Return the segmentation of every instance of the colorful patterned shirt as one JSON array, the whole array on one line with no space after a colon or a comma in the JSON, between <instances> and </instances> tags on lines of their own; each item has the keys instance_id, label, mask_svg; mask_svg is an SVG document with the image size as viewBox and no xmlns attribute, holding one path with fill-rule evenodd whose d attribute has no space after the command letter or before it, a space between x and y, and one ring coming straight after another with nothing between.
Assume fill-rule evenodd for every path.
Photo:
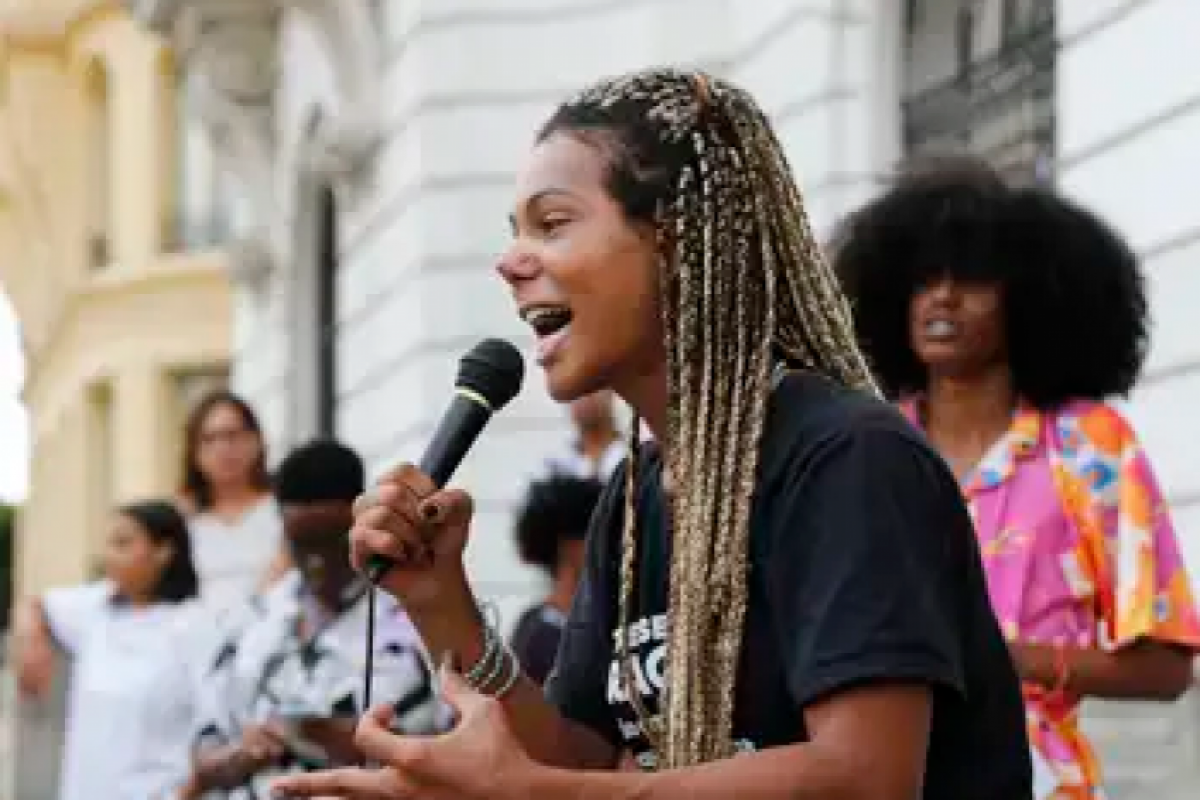
<instances>
[{"instance_id":1,"label":"colorful patterned shirt","mask_svg":"<svg viewBox=\"0 0 1200 800\"><path fill-rule=\"evenodd\" d=\"M1080 401L1052 414L1022 407L1009 428L962 483L979 536L993 607L1009 641L1116 650L1145 638L1200 649L1200 621L1165 502L1146 457L1128 423L1113 407ZM1025 692L1031 743L1060 781L1054 800L1100 800L1105 797L1097 757L1079 727L1079 698L1055 696L1039 687L1027 686ZM903 407L914 424L918 421L915 402Z\"/></svg>"}]
</instances>

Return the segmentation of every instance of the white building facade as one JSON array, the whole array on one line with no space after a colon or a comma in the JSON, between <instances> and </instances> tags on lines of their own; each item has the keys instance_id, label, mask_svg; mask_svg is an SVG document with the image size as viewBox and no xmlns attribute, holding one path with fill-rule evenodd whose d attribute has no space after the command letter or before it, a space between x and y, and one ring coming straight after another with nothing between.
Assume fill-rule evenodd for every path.
<instances>
[{"instance_id":1,"label":"white building facade","mask_svg":"<svg viewBox=\"0 0 1200 800\"><path fill-rule=\"evenodd\" d=\"M775 120L820 231L871 195L905 151L952 141L988 151L1013 171L1058 184L1111 219L1137 246L1152 282L1156 326L1150 368L1130 410L1164 483L1194 569L1200 578L1200 472L1193 461L1200 435L1200 336L1190 330L1188 306L1200 298L1200 173L1200 3L1188 0L520 0L129 0L144 20L175 41L196 108L223 166L240 181L243 204L234 384L262 414L275 451L313 435L333 433L359 449L375 471L418 454L446 400L458 356L482 337L503 335L526 347L531 343L491 265L505 244L511 178L538 124L563 95L601 75L660 62L708 67L750 88ZM479 522L470 551L476 586L511 612L531 596L532 576L516 564L509 533L512 504L543 457L564 443L566 423L532 371L523 395L495 421L457 477L477 498ZM1174 707L1097 709L1095 728L1112 756L1114 797L1163 798L1200 787L1200 709L1183 702Z\"/></svg>"}]
</instances>

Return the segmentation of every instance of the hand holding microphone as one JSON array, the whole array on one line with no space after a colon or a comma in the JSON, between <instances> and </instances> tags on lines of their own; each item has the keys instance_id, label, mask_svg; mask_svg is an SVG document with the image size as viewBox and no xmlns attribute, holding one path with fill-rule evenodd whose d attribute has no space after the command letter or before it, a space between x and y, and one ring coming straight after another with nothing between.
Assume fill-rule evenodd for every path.
<instances>
[{"instance_id":1,"label":"hand holding microphone","mask_svg":"<svg viewBox=\"0 0 1200 800\"><path fill-rule=\"evenodd\" d=\"M442 489L492 415L517 396L525 369L519 352L509 343L494 339L484 341L461 359L454 395L419 466L404 464L382 476L355 504L355 523L350 535L353 566L366 572L380 586L399 599L410 612L436 606L447 592L463 592L467 580L462 558L473 510L471 498L459 489Z\"/></svg>"}]
</instances>

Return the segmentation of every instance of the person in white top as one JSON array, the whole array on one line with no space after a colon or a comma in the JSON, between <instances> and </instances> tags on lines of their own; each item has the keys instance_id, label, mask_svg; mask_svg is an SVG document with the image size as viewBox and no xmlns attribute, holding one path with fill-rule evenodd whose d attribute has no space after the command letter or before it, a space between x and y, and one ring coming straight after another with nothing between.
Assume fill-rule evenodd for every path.
<instances>
[{"instance_id":1,"label":"person in white top","mask_svg":"<svg viewBox=\"0 0 1200 800\"><path fill-rule=\"evenodd\" d=\"M595 479L606 482L625 457L627 449L622 439L616 417L614 396L611 390L602 390L577 399L569 404L570 414L576 430L576 437L568 451L551 456L548 460L549 472L578 478Z\"/></svg>"},{"instance_id":2,"label":"person in white top","mask_svg":"<svg viewBox=\"0 0 1200 800\"><path fill-rule=\"evenodd\" d=\"M220 389L205 396L193 411L186 425L182 492L184 505L190 513L189 527L205 605L215 611L225 611L269 586L290 569L290 560L282 536L282 521L277 504L271 496L264 439L259 421L250 406L234 393Z\"/></svg>"},{"instance_id":3,"label":"person in white top","mask_svg":"<svg viewBox=\"0 0 1200 800\"><path fill-rule=\"evenodd\" d=\"M170 502L149 500L120 508L109 531L105 561L106 580L88 585L55 589L23 602L17 612L18 678L20 688L28 697L43 697L50 687L56 656L64 653L70 660L68 703L59 800L147 800L164 796L180 779L194 722L188 682L178 679L175 656L185 644L198 586L185 520Z\"/></svg>"}]
</instances>

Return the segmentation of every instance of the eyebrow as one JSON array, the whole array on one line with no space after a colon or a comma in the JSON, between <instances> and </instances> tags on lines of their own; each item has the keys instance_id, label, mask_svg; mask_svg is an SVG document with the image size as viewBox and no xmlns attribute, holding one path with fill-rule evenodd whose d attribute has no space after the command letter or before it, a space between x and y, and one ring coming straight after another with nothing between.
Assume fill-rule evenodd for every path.
<instances>
[{"instance_id":1,"label":"eyebrow","mask_svg":"<svg viewBox=\"0 0 1200 800\"><path fill-rule=\"evenodd\" d=\"M518 206L527 209L543 199L551 196L560 195L571 198L575 196L572 192L564 188L554 187L539 190L523 200ZM512 230L516 231L516 214L510 212L508 216L509 223Z\"/></svg>"}]
</instances>

